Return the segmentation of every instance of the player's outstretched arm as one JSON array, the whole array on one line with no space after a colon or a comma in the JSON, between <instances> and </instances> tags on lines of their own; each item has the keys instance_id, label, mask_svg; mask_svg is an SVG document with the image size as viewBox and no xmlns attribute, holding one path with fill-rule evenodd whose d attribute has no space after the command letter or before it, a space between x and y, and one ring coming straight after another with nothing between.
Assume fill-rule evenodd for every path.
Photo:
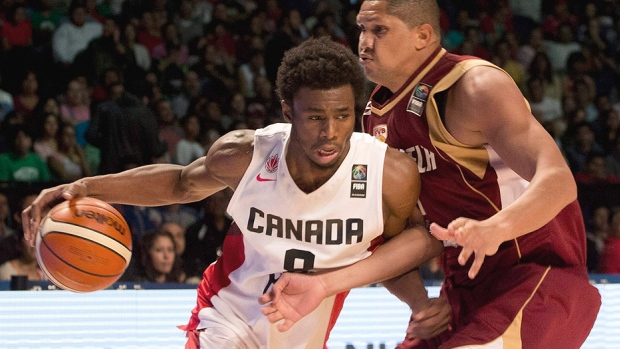
<instances>
[{"instance_id":1,"label":"player's outstretched arm","mask_svg":"<svg viewBox=\"0 0 620 349\"><path fill-rule=\"evenodd\" d=\"M467 72L449 91L447 104L445 122L449 132L461 143L471 146L490 146L510 168L530 183L519 198L486 220L478 221L462 217L454 220L446 227L432 226L431 231L440 239L453 240L463 248L458 262L463 266L473 255L474 261L468 275L473 279L480 269L486 256L494 254L502 242L511 240L538 229L549 222L565 207L578 198L575 181L557 145L549 134L532 115L520 91L512 79L506 74L498 69L487 67L476 67Z\"/></svg>"},{"instance_id":2,"label":"player's outstretched arm","mask_svg":"<svg viewBox=\"0 0 620 349\"><path fill-rule=\"evenodd\" d=\"M314 310L324 298L358 287L385 280L403 274L424 263L441 252L441 244L435 239L422 227L414 227L404 231L377 248L373 254L365 259L345 267L321 273L311 274L284 273L274 285L271 290L261 296L259 302L265 305L262 311L272 323L284 320L278 326L279 331L286 331L302 318Z\"/></svg>"},{"instance_id":3,"label":"player's outstretched arm","mask_svg":"<svg viewBox=\"0 0 620 349\"><path fill-rule=\"evenodd\" d=\"M114 203L141 206L160 206L175 203L186 203L198 201L226 187L236 188L252 157L253 141L253 130L232 131L218 139L210 149L207 155L186 166L167 164L146 165L119 173L82 178L72 183L43 190L28 208L22 212L22 223L26 240L34 245L34 235L41 220L54 205L64 200L88 196L110 203Z\"/></svg>"}]
</instances>

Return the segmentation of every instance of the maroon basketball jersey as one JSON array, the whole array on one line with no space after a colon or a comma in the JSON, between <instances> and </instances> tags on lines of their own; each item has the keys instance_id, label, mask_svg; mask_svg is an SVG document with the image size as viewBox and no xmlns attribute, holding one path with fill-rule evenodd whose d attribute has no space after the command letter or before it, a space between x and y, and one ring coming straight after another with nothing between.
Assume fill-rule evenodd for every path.
<instances>
[{"instance_id":1,"label":"maroon basketball jersey","mask_svg":"<svg viewBox=\"0 0 620 349\"><path fill-rule=\"evenodd\" d=\"M473 147L461 143L449 134L443 124L440 112L442 108L442 92L446 91L469 69L482 65L500 69L488 62L474 57L460 56L438 49L408 80L398 92L392 94L386 87L378 86L373 92L363 116L363 126L365 131L384 141L390 146L406 152L417 161L422 183L419 206L428 224L434 222L445 227L454 219L461 217L484 220L511 203L522 194L529 183L505 165L490 146ZM539 230L502 244L497 254L486 258L477 280L483 279L488 273L526 261L555 266L585 266L585 231L579 204L575 202L566 207L556 218ZM476 283L466 277L471 263L461 267L456 261L461 247L446 246L444 257L444 268L447 277L457 284Z\"/></svg>"}]
</instances>

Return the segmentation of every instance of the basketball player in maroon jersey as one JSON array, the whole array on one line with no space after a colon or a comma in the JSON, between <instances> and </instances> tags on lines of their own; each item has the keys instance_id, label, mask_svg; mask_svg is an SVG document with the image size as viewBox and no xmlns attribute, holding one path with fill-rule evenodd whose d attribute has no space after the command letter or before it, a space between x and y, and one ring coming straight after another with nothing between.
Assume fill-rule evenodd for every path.
<instances>
[{"instance_id":1,"label":"basketball player in maroon jersey","mask_svg":"<svg viewBox=\"0 0 620 349\"><path fill-rule=\"evenodd\" d=\"M419 317L414 308L407 339L398 348L579 348L586 339L595 321L601 302L597 289L590 284L586 268L585 231L573 177L554 141L532 115L526 102L513 80L501 69L483 60L450 54L440 46L439 8L435 0L369 0L363 2L357 20L360 29L359 56L367 78L377 83L363 116L364 130L416 159L422 180L422 187L418 206L433 234L444 242L442 261L445 277L441 293L448 298L452 308L450 329L431 339L412 338L418 331ZM311 288L309 280L292 274L285 284L274 286L277 300L264 313L278 312L278 317L295 318L309 304L297 305L292 293L303 283L307 293L321 293L320 281ZM409 303L415 297L405 276L383 283L396 295Z\"/></svg>"}]
</instances>

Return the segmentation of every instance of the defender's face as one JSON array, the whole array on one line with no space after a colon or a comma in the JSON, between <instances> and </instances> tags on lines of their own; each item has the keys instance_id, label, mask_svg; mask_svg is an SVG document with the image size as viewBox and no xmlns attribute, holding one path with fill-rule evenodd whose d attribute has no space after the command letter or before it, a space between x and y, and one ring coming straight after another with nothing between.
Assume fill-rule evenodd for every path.
<instances>
[{"instance_id":1,"label":"defender's face","mask_svg":"<svg viewBox=\"0 0 620 349\"><path fill-rule=\"evenodd\" d=\"M291 106L284 102L282 103L284 116L292 123L291 139L289 145L289 155L294 155L295 160L307 161L309 166L322 169L338 167L348 152L350 146L349 142L354 129L355 121L355 101L353 89L350 85L347 85L327 90L315 90L307 88L300 89L294 98Z\"/></svg>"},{"instance_id":2,"label":"defender's face","mask_svg":"<svg viewBox=\"0 0 620 349\"><path fill-rule=\"evenodd\" d=\"M360 31L358 51L361 65L368 79L378 84L386 86L391 89L391 85L394 78L404 75L408 77L412 72L407 72L414 61L416 53L414 39L416 27L410 29L401 19L387 13L387 1L364 1L357 16L357 21Z\"/></svg>"}]
</instances>

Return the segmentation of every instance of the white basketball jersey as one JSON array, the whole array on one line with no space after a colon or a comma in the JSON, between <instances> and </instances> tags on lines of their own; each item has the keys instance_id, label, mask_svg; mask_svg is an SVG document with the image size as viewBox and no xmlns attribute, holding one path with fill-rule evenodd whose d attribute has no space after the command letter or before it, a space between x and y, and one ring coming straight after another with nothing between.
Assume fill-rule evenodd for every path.
<instances>
[{"instance_id":1,"label":"white basketball jersey","mask_svg":"<svg viewBox=\"0 0 620 349\"><path fill-rule=\"evenodd\" d=\"M219 314L237 317L251 327L259 344L268 343L267 348L323 348L328 333L342 305L345 297L330 297L317 310L299 322L289 331L282 333L269 324L257 300L285 271L312 271L349 265L369 256L373 241L383 233L382 192L383 165L387 146L370 135L353 133L349 152L340 167L328 181L311 193L301 191L290 176L285 159L291 124L275 124L256 131L252 161L230 201L228 211L241 234L236 243L225 244L222 257L212 267L220 270L212 273L210 302ZM229 251L230 246L238 251Z\"/></svg>"}]
</instances>

